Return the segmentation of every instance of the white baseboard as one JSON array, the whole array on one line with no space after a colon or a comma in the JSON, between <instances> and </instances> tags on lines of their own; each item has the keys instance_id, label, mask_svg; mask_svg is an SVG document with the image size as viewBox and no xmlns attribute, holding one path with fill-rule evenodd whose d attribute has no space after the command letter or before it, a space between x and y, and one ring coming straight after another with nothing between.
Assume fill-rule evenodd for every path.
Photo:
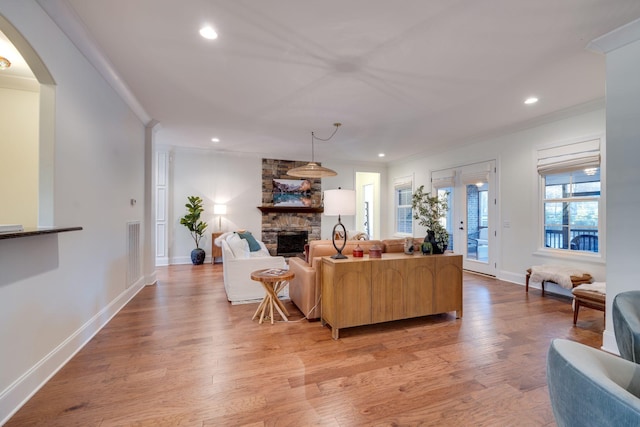
<instances>
[{"instance_id":1,"label":"white baseboard","mask_svg":"<svg viewBox=\"0 0 640 427\"><path fill-rule=\"evenodd\" d=\"M145 280L141 279L128 288L108 305L83 325L8 387L0 393L0 425L3 425L54 375L102 329L145 285Z\"/></svg>"},{"instance_id":2,"label":"white baseboard","mask_svg":"<svg viewBox=\"0 0 640 427\"><path fill-rule=\"evenodd\" d=\"M177 265L192 264L192 262L190 256L182 256L180 257L174 257L170 258L169 263L169 265Z\"/></svg>"},{"instance_id":3,"label":"white baseboard","mask_svg":"<svg viewBox=\"0 0 640 427\"><path fill-rule=\"evenodd\" d=\"M145 277L145 285L149 286L150 285L156 285L157 283L157 273L155 270L153 273L149 274Z\"/></svg>"},{"instance_id":4,"label":"white baseboard","mask_svg":"<svg viewBox=\"0 0 640 427\"><path fill-rule=\"evenodd\" d=\"M525 274L515 273L507 271L503 270L499 271L496 277L497 279L521 285L524 285L525 281Z\"/></svg>"},{"instance_id":5,"label":"white baseboard","mask_svg":"<svg viewBox=\"0 0 640 427\"><path fill-rule=\"evenodd\" d=\"M620 355L615 336L614 332L605 329L603 333L603 343L602 348L603 350L613 354Z\"/></svg>"},{"instance_id":6,"label":"white baseboard","mask_svg":"<svg viewBox=\"0 0 640 427\"><path fill-rule=\"evenodd\" d=\"M171 263L166 265L177 265L188 264L192 264L191 257L189 256L182 256L180 257L172 257L169 261ZM210 264L211 262L211 258L210 256L206 256L204 262L204 264Z\"/></svg>"},{"instance_id":7,"label":"white baseboard","mask_svg":"<svg viewBox=\"0 0 640 427\"><path fill-rule=\"evenodd\" d=\"M165 257L161 258L156 258L156 266L182 265L187 264L192 264L190 256L181 256L179 257L175 257L169 258ZM211 264L211 256L206 256L203 264Z\"/></svg>"}]
</instances>

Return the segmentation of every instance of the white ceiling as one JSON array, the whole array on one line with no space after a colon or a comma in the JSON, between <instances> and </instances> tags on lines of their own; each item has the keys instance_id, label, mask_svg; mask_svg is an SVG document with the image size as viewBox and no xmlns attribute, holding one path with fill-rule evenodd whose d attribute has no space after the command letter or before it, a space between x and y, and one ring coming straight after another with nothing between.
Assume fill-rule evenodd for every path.
<instances>
[{"instance_id":1,"label":"white ceiling","mask_svg":"<svg viewBox=\"0 0 640 427\"><path fill-rule=\"evenodd\" d=\"M310 160L312 130L321 138L332 134L334 121L344 124L331 142L316 142L316 160L392 161L423 152L437 151L490 135L526 126L559 111L604 99L604 57L585 48L591 40L640 17L640 0L631 0L229 0L40 0L41 4L49 2L66 3L82 23L100 52L104 54L148 115L162 124L156 138L160 144L210 148L222 151L258 153L271 157ZM216 41L203 40L197 30L207 22L220 33ZM540 103L526 107L522 101L531 94L540 98ZM383 160L377 158L378 151L387 153ZM210 139L215 136L222 140L215 145Z\"/></svg>"}]
</instances>

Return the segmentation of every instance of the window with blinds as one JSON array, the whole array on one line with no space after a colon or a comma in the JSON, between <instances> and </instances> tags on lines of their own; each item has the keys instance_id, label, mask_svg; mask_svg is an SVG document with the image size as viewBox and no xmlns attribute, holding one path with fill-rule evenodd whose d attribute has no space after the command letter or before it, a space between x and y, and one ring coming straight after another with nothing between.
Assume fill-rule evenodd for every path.
<instances>
[{"instance_id":1,"label":"window with blinds","mask_svg":"<svg viewBox=\"0 0 640 427\"><path fill-rule=\"evenodd\" d=\"M412 199L413 177L403 177L395 180L394 185L394 194L396 219L395 222L395 234L411 236L413 232L412 225L413 225L412 210Z\"/></svg>"},{"instance_id":2,"label":"window with blinds","mask_svg":"<svg viewBox=\"0 0 640 427\"><path fill-rule=\"evenodd\" d=\"M541 199L543 210L543 219L542 230L544 247L553 249L599 253L600 220L599 222L601 187L600 164L600 139L586 141L538 150L538 159L537 166L542 185Z\"/></svg>"}]
</instances>

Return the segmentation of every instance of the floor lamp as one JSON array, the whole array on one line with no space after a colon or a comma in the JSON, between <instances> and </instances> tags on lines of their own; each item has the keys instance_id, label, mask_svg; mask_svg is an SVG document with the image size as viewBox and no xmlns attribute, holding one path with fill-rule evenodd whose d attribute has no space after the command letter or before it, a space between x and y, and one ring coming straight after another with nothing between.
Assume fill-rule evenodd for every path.
<instances>
[{"instance_id":1,"label":"floor lamp","mask_svg":"<svg viewBox=\"0 0 640 427\"><path fill-rule=\"evenodd\" d=\"M223 204L214 204L214 215L219 215L219 230L221 233L222 229L221 224L222 215L225 215L227 211L227 206Z\"/></svg>"},{"instance_id":2,"label":"floor lamp","mask_svg":"<svg viewBox=\"0 0 640 427\"><path fill-rule=\"evenodd\" d=\"M346 245L347 235L346 229L341 220L341 215L355 215L355 190L333 189L324 191L324 215L329 216L338 216L338 222L334 227L332 233L332 243L337 252L337 253L330 258L337 259L343 259L348 258L342 254L342 251ZM337 228L342 227L344 239L340 249L336 244L335 237Z\"/></svg>"}]
</instances>

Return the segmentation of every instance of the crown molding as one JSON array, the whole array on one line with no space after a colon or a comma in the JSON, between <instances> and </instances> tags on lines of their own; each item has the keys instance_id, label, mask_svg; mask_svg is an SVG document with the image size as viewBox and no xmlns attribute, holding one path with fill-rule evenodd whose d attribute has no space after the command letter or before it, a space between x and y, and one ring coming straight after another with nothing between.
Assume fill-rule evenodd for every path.
<instances>
[{"instance_id":1,"label":"crown molding","mask_svg":"<svg viewBox=\"0 0 640 427\"><path fill-rule=\"evenodd\" d=\"M640 19L638 19L618 28L591 41L586 48L594 52L606 54L614 50L636 41L640 40Z\"/></svg>"},{"instance_id":2,"label":"crown molding","mask_svg":"<svg viewBox=\"0 0 640 427\"><path fill-rule=\"evenodd\" d=\"M138 101L128 86L122 79L113 65L108 59L100 50L85 26L72 8L66 0L37 0L37 2L63 32L131 109L134 113L146 126L153 120L151 118Z\"/></svg>"}]
</instances>

